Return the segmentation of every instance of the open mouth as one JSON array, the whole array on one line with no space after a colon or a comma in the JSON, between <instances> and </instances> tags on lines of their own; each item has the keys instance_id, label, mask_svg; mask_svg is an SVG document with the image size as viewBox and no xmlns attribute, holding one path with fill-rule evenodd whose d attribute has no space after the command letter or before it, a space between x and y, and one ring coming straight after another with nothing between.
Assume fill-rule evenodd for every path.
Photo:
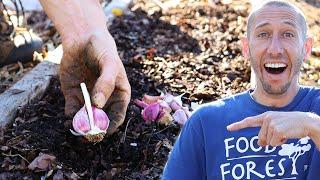
<instances>
[{"instance_id":1,"label":"open mouth","mask_svg":"<svg viewBox=\"0 0 320 180\"><path fill-rule=\"evenodd\" d=\"M286 64L282 63L268 63L264 64L264 67L267 72L271 74L280 74L286 70L287 66Z\"/></svg>"}]
</instances>

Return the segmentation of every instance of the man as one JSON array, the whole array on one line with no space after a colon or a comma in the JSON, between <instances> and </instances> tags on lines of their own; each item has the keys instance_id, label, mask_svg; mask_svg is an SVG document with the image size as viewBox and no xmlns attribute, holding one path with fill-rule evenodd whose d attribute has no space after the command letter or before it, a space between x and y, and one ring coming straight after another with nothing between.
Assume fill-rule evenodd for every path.
<instances>
[{"instance_id":1,"label":"man","mask_svg":"<svg viewBox=\"0 0 320 180\"><path fill-rule=\"evenodd\" d=\"M111 121L107 133L110 134L114 133L124 120L127 107L129 103L131 94L131 90L123 64L118 54L115 42L107 29L106 22L107 21L101 6L99 0L40 0L44 10L55 25L62 38L62 42L64 54L61 64L60 71L61 88L65 97L65 114L71 117L83 106L84 102L80 88L80 83L85 82L90 92L92 102L96 107L107 109L108 115ZM13 52L14 46L12 41L6 41L13 48L9 48L3 43L0 44L0 63L7 64L14 61L9 54L17 55ZM4 31L4 26L0 26L0 37L5 37L1 32ZM31 54L22 49L22 54ZM36 49L32 46L28 45L29 49ZM0 1L0 7L4 7L1 0ZM0 22L2 17L0 12ZM8 53L3 54L4 50Z\"/></svg>"},{"instance_id":2,"label":"man","mask_svg":"<svg viewBox=\"0 0 320 180\"><path fill-rule=\"evenodd\" d=\"M298 82L299 71L303 61L308 59L312 45L312 39L307 36L307 28L306 21L301 11L294 6L286 2L273 0L265 3L251 13L248 20L247 37L242 39L243 53L246 58L250 59L256 78L256 88L206 105L194 112L184 127L170 155L163 174L163 179L311 179L320 179L320 151L316 148L320 148L320 88L300 86Z\"/></svg>"}]
</instances>

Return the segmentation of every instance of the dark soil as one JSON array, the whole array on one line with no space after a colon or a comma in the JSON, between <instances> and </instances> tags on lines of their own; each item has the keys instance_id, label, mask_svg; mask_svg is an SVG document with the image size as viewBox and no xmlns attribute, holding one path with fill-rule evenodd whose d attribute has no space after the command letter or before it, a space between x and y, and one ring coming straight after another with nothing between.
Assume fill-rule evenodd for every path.
<instances>
[{"instance_id":1,"label":"dark soil","mask_svg":"<svg viewBox=\"0 0 320 180\"><path fill-rule=\"evenodd\" d=\"M20 112L14 123L12 128L5 132L2 142L7 148L3 153L0 160L3 164L1 168L2 171L0 179L6 177L10 179L15 179L25 177L30 177L38 179L46 174L43 172L38 173L26 170L28 163L20 157L12 157L13 154L19 154L31 162L40 152L56 156L57 160L52 167L55 174L59 169L64 173L65 177L71 178L73 172L85 179L92 177L103 179L112 177L116 178L135 177L159 177L163 168L167 155L171 148L172 143L180 129L178 125L173 125L166 127L159 127L155 125L147 125L141 119L139 109L132 105L129 108L127 112L127 120L117 133L109 137L105 138L102 142L95 144L90 143L79 137L74 136L70 133L68 121L71 121L64 116L63 110L64 100L58 80L54 78L48 91L42 100L29 106ZM142 78L135 76L136 79Z\"/></svg>"},{"instance_id":2,"label":"dark soil","mask_svg":"<svg viewBox=\"0 0 320 180\"><path fill-rule=\"evenodd\" d=\"M239 39L245 32L245 18L248 14L249 4L240 3L236 1L232 4L214 3L206 1L191 2L182 0L179 5L165 11L151 1L135 0L130 13L116 19L110 29L117 43L120 55L123 60L132 88L132 99L141 98L144 94L159 95L161 90L175 94L186 93L183 98L184 105L190 105L190 102L204 102L209 101L243 91L249 88L250 69L249 64L241 55ZM33 179L61 177L68 179L159 179L161 175L169 153L181 128L176 123L168 126L160 126L156 124L147 124L142 120L139 108L130 103L125 121L117 133L96 144L89 143L78 137L73 136L69 131L71 119L63 116L64 100L60 87L58 79L54 78L47 92L40 101L21 109L13 125L0 135L0 152L0 179ZM56 160L47 170L40 172L28 170L27 165L42 152L55 156ZM302 81L308 84L317 84L319 67L312 64L306 64L303 69L303 76Z\"/></svg>"}]
</instances>

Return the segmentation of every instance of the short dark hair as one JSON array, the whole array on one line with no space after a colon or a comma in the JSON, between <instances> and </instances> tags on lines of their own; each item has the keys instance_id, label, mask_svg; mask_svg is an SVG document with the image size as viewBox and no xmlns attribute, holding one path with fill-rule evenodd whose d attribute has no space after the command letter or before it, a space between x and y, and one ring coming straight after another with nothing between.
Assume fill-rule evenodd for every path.
<instances>
[{"instance_id":1,"label":"short dark hair","mask_svg":"<svg viewBox=\"0 0 320 180\"><path fill-rule=\"evenodd\" d=\"M247 35L248 39L250 36L250 32L252 24L252 23L254 20L257 12L263 8L272 6L282 8L287 8L295 11L297 14L300 20L302 27L302 33L304 40L307 36L307 28L308 30L306 19L303 12L297 7L294 5L288 2L281 0L268 0L261 5L257 7L253 7L253 9L249 16L248 15L247 28Z\"/></svg>"}]
</instances>

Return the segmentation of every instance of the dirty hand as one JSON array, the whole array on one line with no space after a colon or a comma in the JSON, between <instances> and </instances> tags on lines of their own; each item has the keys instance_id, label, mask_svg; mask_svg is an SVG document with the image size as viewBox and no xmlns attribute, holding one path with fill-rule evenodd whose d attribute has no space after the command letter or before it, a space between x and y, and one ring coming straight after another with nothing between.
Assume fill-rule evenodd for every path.
<instances>
[{"instance_id":1,"label":"dirty hand","mask_svg":"<svg viewBox=\"0 0 320 180\"><path fill-rule=\"evenodd\" d=\"M245 118L244 120L234 123L226 127L230 131L236 131L244 128L253 127L261 127L258 137L259 138L258 143L261 146L271 145L273 147L281 145L286 142L287 139L294 138L302 138L308 136L315 141L319 141L317 136L319 129L319 116L315 114L307 112L276 112L270 111L259 115Z\"/></svg>"},{"instance_id":2,"label":"dirty hand","mask_svg":"<svg viewBox=\"0 0 320 180\"><path fill-rule=\"evenodd\" d=\"M91 95L92 104L99 108L105 107L105 109L111 121L107 133L110 134L114 133L124 120L127 107L130 100L131 91L124 67L118 55L115 42L109 33L107 32L93 33L83 45L79 44L68 45L64 46L64 53L60 69L61 88L65 97L65 114L72 117L84 104L82 93L80 87L80 82L85 82Z\"/></svg>"},{"instance_id":3,"label":"dirty hand","mask_svg":"<svg viewBox=\"0 0 320 180\"><path fill-rule=\"evenodd\" d=\"M130 99L131 91L124 67L118 55L116 45L113 38L109 32L106 25L107 20L99 1L100 0L40 0L41 3L46 13L54 23L61 37L64 53L60 68L60 73L61 87L66 100L65 111L66 115L73 116L84 104L84 102L80 88L80 83L85 82L91 95L92 103L99 108L105 108L111 121L107 133L112 134L124 121L126 109Z\"/></svg>"}]
</instances>

